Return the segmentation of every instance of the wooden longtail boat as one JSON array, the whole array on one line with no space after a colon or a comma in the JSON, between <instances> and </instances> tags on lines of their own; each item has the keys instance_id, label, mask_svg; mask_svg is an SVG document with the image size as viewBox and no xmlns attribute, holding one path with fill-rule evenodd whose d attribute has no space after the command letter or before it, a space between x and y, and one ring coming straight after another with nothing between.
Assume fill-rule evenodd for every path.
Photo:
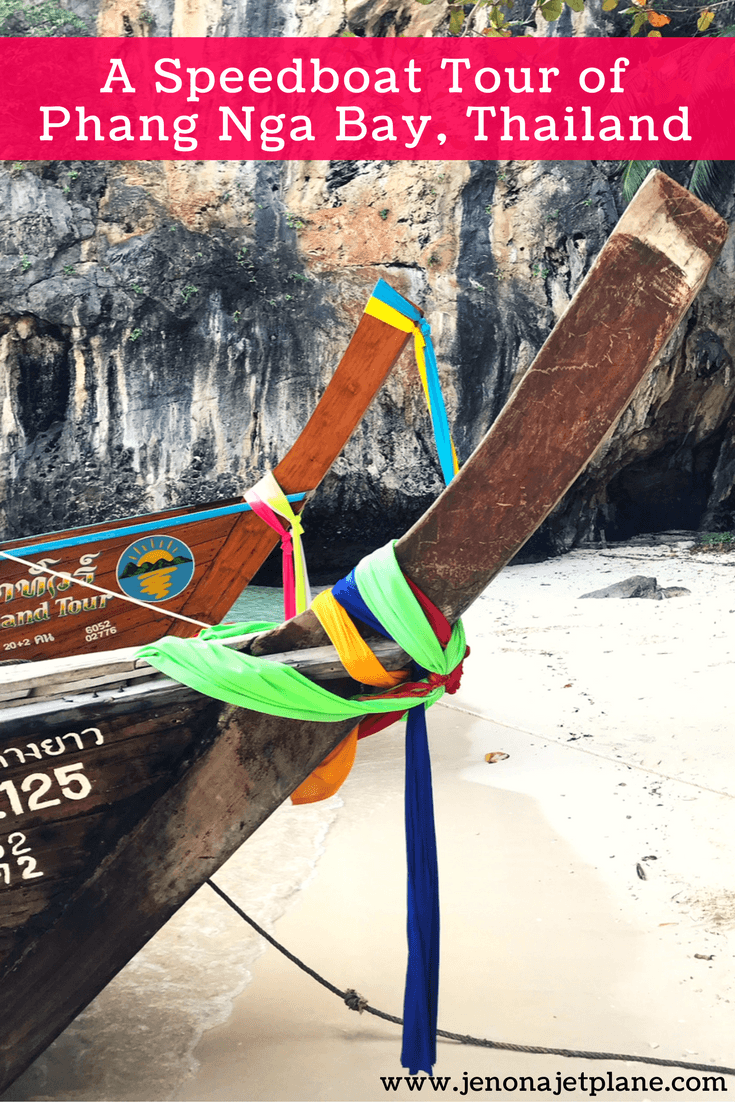
<instances>
[{"instance_id":1,"label":"wooden longtail boat","mask_svg":"<svg viewBox=\"0 0 735 1102\"><path fill-rule=\"evenodd\" d=\"M0 660L52 658L143 644L170 634L189 636L221 620L276 545L278 537L240 498L166 511L0 544ZM411 336L365 312L338 366L302 433L272 473L298 513L342 450ZM116 595L131 596L137 604Z\"/></svg>"},{"instance_id":2,"label":"wooden longtail boat","mask_svg":"<svg viewBox=\"0 0 735 1102\"><path fill-rule=\"evenodd\" d=\"M7 1087L192 894L276 808L346 734L355 721L329 723L286 720L219 703L154 673L129 650L0 671L0 689L7 702L0 721L0 1090ZM397 544L396 555L403 570L453 622L536 529L609 434L704 282L727 236L725 221L661 173L652 175L629 207L562 318L485 439L426 515ZM251 652L276 654L322 681L344 673L310 610L248 644ZM401 665L386 641L375 648L387 666Z\"/></svg>"}]
</instances>

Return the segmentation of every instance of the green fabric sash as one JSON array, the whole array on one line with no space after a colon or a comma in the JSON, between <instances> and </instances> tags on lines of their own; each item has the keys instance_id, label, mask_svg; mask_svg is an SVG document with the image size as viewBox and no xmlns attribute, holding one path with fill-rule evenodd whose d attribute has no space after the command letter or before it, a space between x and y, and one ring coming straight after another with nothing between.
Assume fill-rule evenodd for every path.
<instances>
[{"instance_id":1,"label":"green fabric sash","mask_svg":"<svg viewBox=\"0 0 735 1102\"><path fill-rule=\"evenodd\" d=\"M271 715L304 720L335 722L368 714L395 711L397 702L390 696L360 696L344 699L315 684L292 667L230 649L217 640L230 636L266 629L277 625L255 622L214 628L193 639L167 637L142 647L137 654L165 674L202 693L225 702ZM363 559L357 568L360 586L367 602L378 610L381 621L403 649L422 666L434 673L446 675L460 662L465 652L465 637L461 622L454 626L447 649L442 648L395 560L394 541ZM422 697L401 697L400 708L432 704L444 694L444 686L438 686Z\"/></svg>"}]
</instances>

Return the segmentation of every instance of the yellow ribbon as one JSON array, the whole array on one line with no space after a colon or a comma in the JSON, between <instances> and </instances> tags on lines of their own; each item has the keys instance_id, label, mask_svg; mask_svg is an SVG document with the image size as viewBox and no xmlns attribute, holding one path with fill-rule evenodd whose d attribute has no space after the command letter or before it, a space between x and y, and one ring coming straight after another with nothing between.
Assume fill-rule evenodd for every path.
<instances>
[{"instance_id":1,"label":"yellow ribbon","mask_svg":"<svg viewBox=\"0 0 735 1102\"><path fill-rule=\"evenodd\" d=\"M324 591L314 597L311 607L334 646L348 673L357 681L378 688L392 688L408 678L408 671L387 671L360 634L348 613L333 597L331 591ZM358 727L355 727L290 796L293 804L303 804L321 801L334 794L345 781L354 763L356 752Z\"/></svg>"},{"instance_id":2,"label":"yellow ribbon","mask_svg":"<svg viewBox=\"0 0 735 1102\"><path fill-rule=\"evenodd\" d=\"M268 471L255 486L244 495L247 502L252 495L260 499L289 523L293 542L296 614L305 611L309 605L311 598L308 576L301 538L304 530L300 516L294 512L289 501L272 473Z\"/></svg>"},{"instance_id":3,"label":"yellow ribbon","mask_svg":"<svg viewBox=\"0 0 735 1102\"><path fill-rule=\"evenodd\" d=\"M430 416L432 411L427 378L425 351L426 341L420 329L412 319L406 317L393 307L372 296L368 302L364 312L405 333L413 333L415 359ZM450 437L450 442L455 473L460 469L453 441Z\"/></svg>"}]
</instances>

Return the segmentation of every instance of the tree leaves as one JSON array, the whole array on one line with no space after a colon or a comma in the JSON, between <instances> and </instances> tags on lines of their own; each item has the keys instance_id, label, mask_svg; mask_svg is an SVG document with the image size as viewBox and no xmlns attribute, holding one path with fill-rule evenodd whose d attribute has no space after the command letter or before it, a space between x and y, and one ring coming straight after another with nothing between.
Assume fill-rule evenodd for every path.
<instances>
[{"instance_id":1,"label":"tree leaves","mask_svg":"<svg viewBox=\"0 0 735 1102\"><path fill-rule=\"evenodd\" d=\"M671 22L670 18L664 14L652 10L647 13L648 22L654 27L659 28L666 25Z\"/></svg>"},{"instance_id":2,"label":"tree leaves","mask_svg":"<svg viewBox=\"0 0 735 1102\"><path fill-rule=\"evenodd\" d=\"M648 21L649 12L639 11L634 15L630 32L631 36L636 36L639 32L644 23Z\"/></svg>"},{"instance_id":3,"label":"tree leaves","mask_svg":"<svg viewBox=\"0 0 735 1102\"><path fill-rule=\"evenodd\" d=\"M546 2L541 4L539 9L542 15L547 22L553 22L557 20L562 13L564 6L563 0L546 0Z\"/></svg>"},{"instance_id":4,"label":"tree leaves","mask_svg":"<svg viewBox=\"0 0 735 1102\"><path fill-rule=\"evenodd\" d=\"M623 176L623 192L626 203L629 203L648 174L653 169L659 169L688 188L698 199L722 213L727 213L727 208L732 201L735 188L735 161L706 161L692 162L647 160L649 161L631 161L626 164Z\"/></svg>"},{"instance_id":5,"label":"tree leaves","mask_svg":"<svg viewBox=\"0 0 735 1102\"><path fill-rule=\"evenodd\" d=\"M695 163L688 186L690 191L704 202L718 210L732 197L735 184L735 161L700 161Z\"/></svg>"},{"instance_id":6,"label":"tree leaves","mask_svg":"<svg viewBox=\"0 0 735 1102\"><path fill-rule=\"evenodd\" d=\"M450 8L449 34L453 36L460 34L464 22L465 16L463 5L451 5Z\"/></svg>"},{"instance_id":7,"label":"tree leaves","mask_svg":"<svg viewBox=\"0 0 735 1102\"><path fill-rule=\"evenodd\" d=\"M649 160L651 161L630 161L626 166L623 177L623 191L626 204L630 202L650 171L655 168L661 168L660 161Z\"/></svg>"},{"instance_id":8,"label":"tree leaves","mask_svg":"<svg viewBox=\"0 0 735 1102\"><path fill-rule=\"evenodd\" d=\"M448 32L450 36L457 37L472 34L490 37L507 37L532 24L534 13L538 12L549 23L557 21L567 5L576 14L584 13L586 0L535 0L531 13L525 20L509 19L502 8L513 8L513 0L475 0L474 6L468 17L466 10L467 5L457 0L448 0L449 24ZM630 6L625 8L623 14L631 16L630 35L635 36L648 26L648 37L661 37L661 30L672 22L668 14L653 7L654 2L666 4L667 0L639 0L626 0ZM708 6L700 9L697 24L698 31L703 34L708 31L715 17L715 11ZM474 24L474 15L481 8L488 9L488 24L484 29L470 28L470 24ZM619 8L620 0L601 0L602 12L613 12ZM29 0L0 0L0 9L4 3L23 3ZM714 34L733 34L733 27L721 32L709 31ZM423 5L432 4L435 0L414 0Z\"/></svg>"}]
</instances>

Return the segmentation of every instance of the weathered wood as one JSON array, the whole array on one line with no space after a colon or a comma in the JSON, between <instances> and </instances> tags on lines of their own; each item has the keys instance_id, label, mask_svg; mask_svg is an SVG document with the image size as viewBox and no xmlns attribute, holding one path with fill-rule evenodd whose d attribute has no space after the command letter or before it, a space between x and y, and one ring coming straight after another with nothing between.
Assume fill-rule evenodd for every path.
<instances>
[{"instance_id":1,"label":"weathered wood","mask_svg":"<svg viewBox=\"0 0 735 1102\"><path fill-rule=\"evenodd\" d=\"M464 467L456 493L440 498L420 522L399 541L397 556L419 587L430 593L451 620L455 620L529 539L611 433L703 285L728 236L727 222L661 172L652 175L623 215L568 308L486 438Z\"/></svg>"},{"instance_id":2,"label":"weathered wood","mask_svg":"<svg viewBox=\"0 0 735 1102\"><path fill-rule=\"evenodd\" d=\"M0 710L5 709L0 728L0 738L5 738L12 729L13 716L7 711L19 700L42 701L62 695L69 697L90 690L102 691L127 682L162 676L145 659L137 658L138 648L128 648L110 652L103 656L88 655L78 658L52 659L0 671ZM332 644L306 650L268 655L269 660L287 665L316 680L326 680L345 677L345 671ZM392 668L399 668L406 660L406 655L397 645L385 639L373 642L374 653ZM247 642L256 636L250 635L228 639L222 645L236 649L246 649Z\"/></svg>"},{"instance_id":3,"label":"weathered wood","mask_svg":"<svg viewBox=\"0 0 735 1102\"><path fill-rule=\"evenodd\" d=\"M561 319L483 441L463 467L450 488L398 542L395 555L403 568L454 622L537 529L609 435L702 286L727 237L727 224L713 211L661 172L651 175L620 220ZM309 611L257 639L249 649L256 654L320 645L325 636L314 614Z\"/></svg>"},{"instance_id":4,"label":"weathered wood","mask_svg":"<svg viewBox=\"0 0 735 1102\"><path fill-rule=\"evenodd\" d=\"M298 446L294 446L274 470L274 475L285 494L304 492L313 493L346 444L379 389L412 337L364 313L340 364L298 440ZM206 578L206 585L200 583L180 609L187 616L208 616L213 623L219 622L276 545L277 537L253 513L241 515ZM182 635L182 626L174 623L170 630L172 634Z\"/></svg>"},{"instance_id":5,"label":"weathered wood","mask_svg":"<svg viewBox=\"0 0 735 1102\"><path fill-rule=\"evenodd\" d=\"M240 498L198 506L191 506L31 539L14 540L0 545L0 551L13 552L46 541L51 549L23 557L71 575L76 571L100 588L119 595L117 572L119 558L131 544L142 544L157 534L184 542L195 563L194 576L182 593L161 603L142 606L74 584L32 573L27 567L0 557L0 658L42 659L144 644L168 633L191 637L204 625L219 623L279 541L277 535L252 511L197 520L190 517L205 510L238 505ZM312 494L344 447L411 336L364 313L339 364L304 429L273 473L286 494ZM110 539L54 550L53 542L66 537L86 537L108 531ZM146 533L114 535L115 530L145 523ZM169 610L198 622L193 624L171 618ZM299 513L304 503L294 503L294 510ZM174 527L159 527L176 520Z\"/></svg>"},{"instance_id":6,"label":"weathered wood","mask_svg":"<svg viewBox=\"0 0 735 1102\"><path fill-rule=\"evenodd\" d=\"M534 530L609 432L701 285L726 235L722 220L664 177L655 176L638 195L555 331L482 444L436 505L397 545L402 567L451 618L457 616ZM190 690L179 690L181 706L192 710L179 726L184 751L173 783L135 820L131 815L115 846L72 893L50 926L45 913L15 932L6 957L0 1004L0 1089L11 1082L193 892L234 851L345 734L350 724L296 723L208 702ZM55 718L51 702L16 708L15 732L27 723L51 726L98 716L95 726L156 723L177 690L163 681L100 696L97 701L66 702ZM324 641L307 614L258 641L263 649L289 650ZM8 744L0 720L0 754Z\"/></svg>"}]
</instances>

